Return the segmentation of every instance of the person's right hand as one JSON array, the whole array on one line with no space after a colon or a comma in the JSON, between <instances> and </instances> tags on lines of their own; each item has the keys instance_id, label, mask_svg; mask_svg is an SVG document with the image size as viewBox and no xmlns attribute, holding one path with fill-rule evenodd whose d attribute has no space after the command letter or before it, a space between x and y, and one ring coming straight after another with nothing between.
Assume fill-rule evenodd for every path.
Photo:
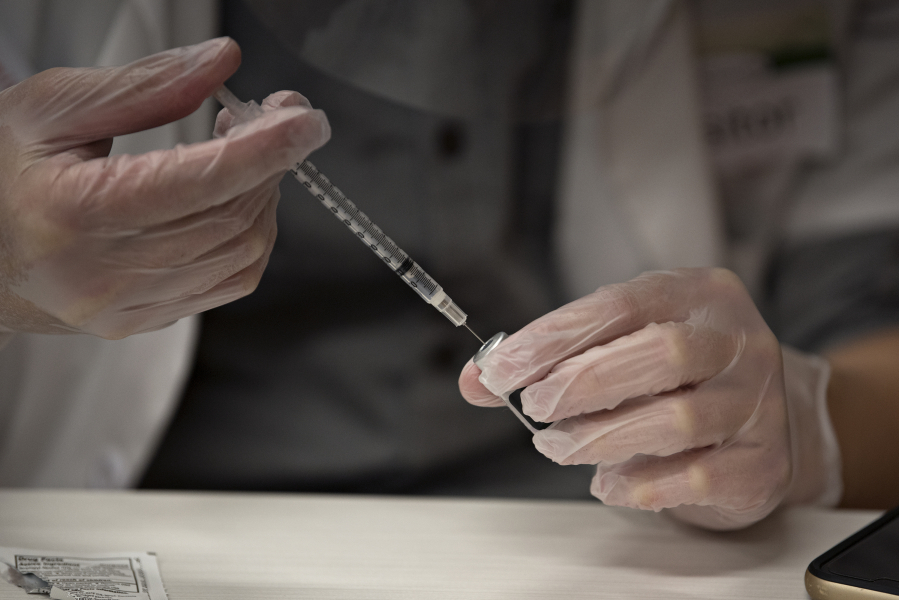
<instances>
[{"instance_id":1,"label":"person's right hand","mask_svg":"<svg viewBox=\"0 0 899 600\"><path fill-rule=\"evenodd\" d=\"M113 137L159 126L189 115L236 70L240 62L239 47L226 37L194 46L162 52L121 67L82 69L50 69L0 93L0 326L9 330L51 333L84 332L113 340L153 329L244 296L256 288L274 242L278 183L288 168L328 141L330 130L323 112L314 110L297 94L275 94L263 105L267 113L255 121L231 128L216 140L139 155L108 156Z\"/></svg>"}]
</instances>

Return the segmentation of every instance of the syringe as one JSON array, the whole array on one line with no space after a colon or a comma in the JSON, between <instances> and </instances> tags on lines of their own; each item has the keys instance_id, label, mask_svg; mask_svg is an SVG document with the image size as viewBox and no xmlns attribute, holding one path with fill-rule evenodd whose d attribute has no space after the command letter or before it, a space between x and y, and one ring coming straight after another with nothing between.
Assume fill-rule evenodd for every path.
<instances>
[{"instance_id":1,"label":"syringe","mask_svg":"<svg viewBox=\"0 0 899 600\"><path fill-rule=\"evenodd\" d=\"M419 265L361 211L309 161L296 164L289 170L299 182L343 223L366 245L426 301L447 317L456 327L464 325L483 345L483 341L467 324L467 315ZM241 122L249 121L264 113L256 101L241 102L227 87L222 86L213 96Z\"/></svg>"}]
</instances>

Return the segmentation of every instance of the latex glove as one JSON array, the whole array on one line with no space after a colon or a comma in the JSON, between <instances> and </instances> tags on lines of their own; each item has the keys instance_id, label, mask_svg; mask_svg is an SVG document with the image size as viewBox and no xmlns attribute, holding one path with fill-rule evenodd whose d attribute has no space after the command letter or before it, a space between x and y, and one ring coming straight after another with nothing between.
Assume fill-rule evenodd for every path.
<instances>
[{"instance_id":1,"label":"latex glove","mask_svg":"<svg viewBox=\"0 0 899 600\"><path fill-rule=\"evenodd\" d=\"M0 325L12 330L50 333L85 332L112 339L155 328L242 297L256 289L276 236L275 214L279 181L288 168L327 141L330 131L325 116L296 95L279 96L267 103L268 113L253 122L230 129L220 122L220 139L141 155L108 156L113 137L162 125L185 116L197 109L239 66L240 50L232 40L224 38L159 53L119 68L50 69L0 93Z\"/></svg>"},{"instance_id":2,"label":"latex glove","mask_svg":"<svg viewBox=\"0 0 899 600\"><path fill-rule=\"evenodd\" d=\"M674 516L705 527L720 529L742 528L764 517L787 498L794 502L836 502L840 492L839 455L826 410L827 365L822 360L791 353L791 385L785 388L781 348L736 275L724 269L686 269L644 274L628 283L604 287L535 321L507 339L481 362L483 372L469 362L460 376L460 387L467 400L477 405L500 405L499 395L527 386L521 396L523 411L537 421L562 423L534 435L536 449L560 464L598 464L590 492L607 504L653 510L672 509Z\"/></svg>"}]
</instances>

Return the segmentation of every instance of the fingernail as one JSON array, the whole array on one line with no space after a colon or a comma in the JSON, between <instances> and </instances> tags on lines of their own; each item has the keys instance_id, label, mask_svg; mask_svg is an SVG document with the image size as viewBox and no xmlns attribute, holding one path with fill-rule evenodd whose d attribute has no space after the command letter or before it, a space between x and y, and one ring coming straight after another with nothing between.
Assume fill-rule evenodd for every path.
<instances>
[{"instance_id":1,"label":"fingernail","mask_svg":"<svg viewBox=\"0 0 899 600\"><path fill-rule=\"evenodd\" d=\"M620 478L617 473L608 471L602 472L598 471L591 483L591 487L590 491L592 495L607 504L615 504L609 498L610 494L615 488Z\"/></svg>"},{"instance_id":2,"label":"fingernail","mask_svg":"<svg viewBox=\"0 0 899 600\"><path fill-rule=\"evenodd\" d=\"M591 484L591 493L607 505L621 506L644 510L652 510L657 512L666 507L660 500L659 491L653 481L639 481L634 478L612 471L608 471L601 474L598 472Z\"/></svg>"},{"instance_id":3,"label":"fingernail","mask_svg":"<svg viewBox=\"0 0 899 600\"><path fill-rule=\"evenodd\" d=\"M610 490L615 484L607 479L611 474L613 478L617 478L617 476L608 472L604 473L597 472L593 477L593 481L590 482L590 494L599 499L605 502Z\"/></svg>"},{"instance_id":4,"label":"fingernail","mask_svg":"<svg viewBox=\"0 0 899 600\"><path fill-rule=\"evenodd\" d=\"M300 115L307 115L311 118L296 121L290 130L292 144L302 151L304 156L325 144L330 139L330 127L324 112L320 110L312 110L301 107L289 107L278 110L293 111Z\"/></svg>"},{"instance_id":5,"label":"fingernail","mask_svg":"<svg viewBox=\"0 0 899 600\"><path fill-rule=\"evenodd\" d=\"M316 110L321 116L320 120L321 130L321 144L327 143L331 137L331 129L329 121L325 113L320 110Z\"/></svg>"},{"instance_id":6,"label":"fingernail","mask_svg":"<svg viewBox=\"0 0 899 600\"><path fill-rule=\"evenodd\" d=\"M544 430L536 433L532 440L537 450L555 462L562 464L576 449L576 445L569 434L555 430Z\"/></svg>"},{"instance_id":7,"label":"fingernail","mask_svg":"<svg viewBox=\"0 0 899 600\"><path fill-rule=\"evenodd\" d=\"M214 38L194 45L190 47L189 51L191 58L195 60L201 57L212 54L216 54L232 39L224 35L223 37Z\"/></svg>"},{"instance_id":8,"label":"fingernail","mask_svg":"<svg viewBox=\"0 0 899 600\"><path fill-rule=\"evenodd\" d=\"M555 404L549 394L543 393L541 389L534 390L527 388L521 395L522 409L525 414L538 421L546 421L552 414L555 408Z\"/></svg>"},{"instance_id":9,"label":"fingernail","mask_svg":"<svg viewBox=\"0 0 899 600\"><path fill-rule=\"evenodd\" d=\"M496 383L490 379L488 371L482 368L480 375L478 376L478 380L492 393L497 396L501 396L504 392L501 386L496 385Z\"/></svg>"}]
</instances>

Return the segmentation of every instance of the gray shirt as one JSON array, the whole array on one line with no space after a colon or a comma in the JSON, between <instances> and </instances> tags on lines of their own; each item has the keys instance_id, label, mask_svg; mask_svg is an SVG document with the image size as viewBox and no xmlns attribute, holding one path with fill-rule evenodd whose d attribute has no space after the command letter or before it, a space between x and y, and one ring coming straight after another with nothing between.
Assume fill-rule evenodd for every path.
<instances>
[{"instance_id":1,"label":"gray shirt","mask_svg":"<svg viewBox=\"0 0 899 600\"><path fill-rule=\"evenodd\" d=\"M310 159L445 288L470 317L469 324L485 338L500 330L513 331L557 305L548 245L571 3L539 0L498 2L480 13L475 2L448 2L452 10L440 22L416 17L430 2L336 2L316 10L310 3L225 2L224 29L242 45L244 64L228 84L240 97L260 99L278 89L298 89L329 115L334 138ZM480 344L420 299L294 181L284 180L278 218L279 236L264 278L254 295L206 313L196 367L182 405L143 483L147 486L335 491L474 493L587 498L590 468L558 468L532 449L527 431L507 410L470 407L458 394L457 373ZM417 77L418 88L386 72L388 83L379 88L364 78L379 62L415 62L409 52L453 52L466 69L444 60L447 78L411 66L406 76ZM387 21L380 39L352 29L363 9L378 10ZM281 10L282 25L264 23L274 10ZM323 65L324 57L342 53L342 58ZM468 89L446 90L446 81Z\"/></svg>"}]
</instances>

